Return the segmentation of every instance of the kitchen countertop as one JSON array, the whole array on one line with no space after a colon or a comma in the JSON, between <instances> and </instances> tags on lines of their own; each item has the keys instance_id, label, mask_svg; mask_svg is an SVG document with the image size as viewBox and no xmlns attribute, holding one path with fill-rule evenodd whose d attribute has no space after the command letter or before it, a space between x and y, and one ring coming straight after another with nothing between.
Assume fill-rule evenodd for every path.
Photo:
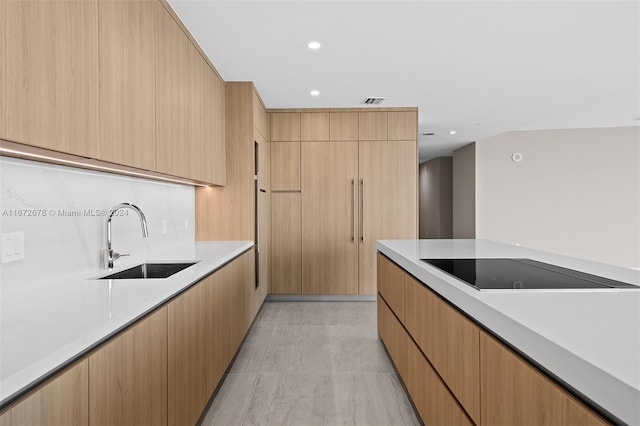
<instances>
[{"instance_id":1,"label":"kitchen countertop","mask_svg":"<svg viewBox=\"0 0 640 426\"><path fill-rule=\"evenodd\" d=\"M524 257L633 284L640 285L640 272L634 269L618 267L484 240L385 240L377 242L377 249L488 330L596 406L623 422L632 425L640 425L640 289L550 290L477 290L437 268L423 262L419 258L459 258Z\"/></svg>"},{"instance_id":2,"label":"kitchen countertop","mask_svg":"<svg viewBox=\"0 0 640 426\"><path fill-rule=\"evenodd\" d=\"M252 247L253 241L220 241L216 242L197 242L156 251L150 259L121 259L112 271L101 269L85 271L77 276L55 277L45 285L31 286L27 283L16 290L2 292L2 308L0 326L0 356L2 368L0 372L0 407L3 407L62 368L90 351L104 341ZM95 278L146 262L162 262L181 261L199 261L196 264L165 279L150 279L96 280Z\"/></svg>"}]
</instances>

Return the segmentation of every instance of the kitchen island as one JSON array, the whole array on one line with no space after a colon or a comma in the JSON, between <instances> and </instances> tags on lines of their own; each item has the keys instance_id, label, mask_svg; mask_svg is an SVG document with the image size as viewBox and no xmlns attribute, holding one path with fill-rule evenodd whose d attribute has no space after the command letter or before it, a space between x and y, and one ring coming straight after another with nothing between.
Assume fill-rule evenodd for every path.
<instances>
[{"instance_id":1,"label":"kitchen island","mask_svg":"<svg viewBox=\"0 0 640 426\"><path fill-rule=\"evenodd\" d=\"M163 311L164 319L158 322L167 330L167 306L169 306L169 340L172 336L171 323L179 324L180 304L173 310L171 303L179 300L193 288L202 287L215 296L216 287L238 281L226 271L223 280L211 281L212 273L219 270L229 270L225 265L238 263L233 270L242 273L238 296L250 303L253 296L250 292L254 285L252 274L252 241L221 241L217 242L197 242L173 246L154 252L152 258L122 260L113 271L101 269L78 271L77 276L53 277L46 283L26 283L10 291L3 291L2 298L0 356L2 368L0 372L0 408L4 408L67 367L88 357L97 350L153 316L153 312ZM165 279L130 279L108 280L96 279L111 272L117 272L143 262L196 262L195 264ZM243 318L249 323L255 312L252 303L250 307L242 307ZM166 332L164 336L152 335L152 341L167 342ZM234 347L243 336L239 334L235 338ZM227 358L233 355L236 349L230 348ZM242 265L233 259L243 258ZM155 371L154 375L159 376L161 371ZM189 310L184 314L193 314Z\"/></svg>"},{"instance_id":2,"label":"kitchen island","mask_svg":"<svg viewBox=\"0 0 640 426\"><path fill-rule=\"evenodd\" d=\"M611 422L640 425L640 289L552 290L477 290L445 272L420 260L427 258L527 258L640 286L640 275L637 270L617 267L483 240L389 240L376 243L379 253L406 273L416 283L427 288L448 306L453 307L451 315L458 313L473 327L486 334L487 341L494 339L530 363L571 394ZM396 303L400 314L395 312L398 322L409 321L411 300L406 297L410 288L405 281L404 302ZM465 416L477 424L481 423L480 401L472 403ZM382 296L386 286L381 280L381 263L379 255L378 288ZM393 291L387 291L386 305L393 312ZM380 333L389 352L393 352L393 344ZM529 400L534 395L524 394L516 397ZM479 395L483 390L478 382L476 391ZM478 353L483 349L470 348Z\"/></svg>"}]
</instances>

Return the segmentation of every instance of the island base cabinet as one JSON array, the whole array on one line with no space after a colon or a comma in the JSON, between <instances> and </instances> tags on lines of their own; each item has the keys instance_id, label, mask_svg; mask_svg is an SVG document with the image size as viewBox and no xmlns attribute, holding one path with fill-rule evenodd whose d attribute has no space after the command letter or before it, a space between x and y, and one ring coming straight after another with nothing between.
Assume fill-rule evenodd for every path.
<instances>
[{"instance_id":1,"label":"island base cabinet","mask_svg":"<svg viewBox=\"0 0 640 426\"><path fill-rule=\"evenodd\" d=\"M518 425L544 426L567 425L596 426L609 424L606 421L540 372L530 364L484 331L480 333L481 375L481 421L483 425L501 426Z\"/></svg>"},{"instance_id":2,"label":"island base cabinet","mask_svg":"<svg viewBox=\"0 0 640 426\"><path fill-rule=\"evenodd\" d=\"M88 387L88 360L83 359L58 375L21 400L0 413L0 426L36 425L45 426L63 425L68 426L80 426L89 424Z\"/></svg>"},{"instance_id":3,"label":"island base cabinet","mask_svg":"<svg viewBox=\"0 0 640 426\"><path fill-rule=\"evenodd\" d=\"M378 328L379 334L393 362L401 377L405 378L407 374L407 363L406 344L409 338L407 333L385 301L379 294L377 301L378 317Z\"/></svg>"},{"instance_id":4,"label":"island base cabinet","mask_svg":"<svg viewBox=\"0 0 640 426\"><path fill-rule=\"evenodd\" d=\"M127 424L146 425L167 425L167 307L162 307L109 342L89 356L90 425L123 425Z\"/></svg>"}]
</instances>

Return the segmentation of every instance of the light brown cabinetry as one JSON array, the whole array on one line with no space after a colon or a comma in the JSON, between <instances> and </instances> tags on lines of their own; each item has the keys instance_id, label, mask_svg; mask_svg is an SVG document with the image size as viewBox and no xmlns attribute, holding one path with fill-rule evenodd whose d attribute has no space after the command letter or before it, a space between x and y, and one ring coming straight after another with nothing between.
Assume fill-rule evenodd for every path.
<instances>
[{"instance_id":1,"label":"light brown cabinetry","mask_svg":"<svg viewBox=\"0 0 640 426\"><path fill-rule=\"evenodd\" d=\"M270 293L302 293L302 228L301 205L301 194L297 192L272 192L271 197L271 246Z\"/></svg>"},{"instance_id":2,"label":"light brown cabinetry","mask_svg":"<svg viewBox=\"0 0 640 426\"><path fill-rule=\"evenodd\" d=\"M407 111L392 111L388 113L388 140L414 140L417 134L417 112Z\"/></svg>"},{"instance_id":3,"label":"light brown cabinetry","mask_svg":"<svg viewBox=\"0 0 640 426\"><path fill-rule=\"evenodd\" d=\"M277 142L281 141L286 142L295 142L301 140L301 113L297 112L275 112L270 114L271 142Z\"/></svg>"},{"instance_id":4,"label":"light brown cabinetry","mask_svg":"<svg viewBox=\"0 0 640 426\"><path fill-rule=\"evenodd\" d=\"M480 423L480 374L478 362L479 356L479 327L458 312L425 286L405 273L405 325L408 331L425 354L475 422Z\"/></svg>"},{"instance_id":5,"label":"light brown cabinetry","mask_svg":"<svg viewBox=\"0 0 640 426\"><path fill-rule=\"evenodd\" d=\"M221 185L226 184L226 152L225 129L225 91L224 82L219 79L197 49L191 44L189 51L189 100L190 176L194 179Z\"/></svg>"},{"instance_id":6,"label":"light brown cabinetry","mask_svg":"<svg viewBox=\"0 0 640 426\"><path fill-rule=\"evenodd\" d=\"M396 317L393 310L389 306L382 297L377 297L377 312L378 328L380 337L383 341L387 350L395 365L401 377L407 377L409 372L408 368L407 347L407 343L410 339L406 331Z\"/></svg>"},{"instance_id":7,"label":"light brown cabinetry","mask_svg":"<svg viewBox=\"0 0 640 426\"><path fill-rule=\"evenodd\" d=\"M376 141L380 141L387 140L388 112L384 111L375 111L370 112L359 112L359 140Z\"/></svg>"},{"instance_id":8,"label":"light brown cabinetry","mask_svg":"<svg viewBox=\"0 0 640 426\"><path fill-rule=\"evenodd\" d=\"M378 292L401 321L405 323L404 281L405 279L405 273L390 260L385 256L378 252L377 257L377 272Z\"/></svg>"},{"instance_id":9,"label":"light brown cabinetry","mask_svg":"<svg viewBox=\"0 0 640 426\"><path fill-rule=\"evenodd\" d=\"M354 142L304 142L302 146L302 274L302 292L308 294L358 294L358 285L357 209L356 200L358 168L358 144Z\"/></svg>"},{"instance_id":10,"label":"light brown cabinetry","mask_svg":"<svg viewBox=\"0 0 640 426\"><path fill-rule=\"evenodd\" d=\"M88 362L86 358L77 362L23 398L11 405L0 413L0 426L19 426L28 425L51 426L63 425L67 426L85 426L89 424L89 415Z\"/></svg>"},{"instance_id":11,"label":"light brown cabinetry","mask_svg":"<svg viewBox=\"0 0 640 426\"><path fill-rule=\"evenodd\" d=\"M603 419L516 354L485 332L480 333L480 354L482 378L481 394L482 406L482 425L515 425L548 426L560 424L569 425L608 425Z\"/></svg>"},{"instance_id":12,"label":"light brown cabinetry","mask_svg":"<svg viewBox=\"0 0 640 426\"><path fill-rule=\"evenodd\" d=\"M308 113L301 113L301 141L329 141L329 112L310 112Z\"/></svg>"},{"instance_id":13,"label":"light brown cabinetry","mask_svg":"<svg viewBox=\"0 0 640 426\"><path fill-rule=\"evenodd\" d=\"M417 237L417 149L415 141L359 141L360 211L360 246L358 250L359 262L359 294L376 294L376 256L375 241L379 239L410 239Z\"/></svg>"},{"instance_id":14,"label":"light brown cabinetry","mask_svg":"<svg viewBox=\"0 0 640 426\"><path fill-rule=\"evenodd\" d=\"M144 0L118 1L100 0L98 4L98 26L99 30L98 49L99 87L99 109L100 113L97 154L99 159L148 170L155 170L155 65L155 19L158 3Z\"/></svg>"},{"instance_id":15,"label":"light brown cabinetry","mask_svg":"<svg viewBox=\"0 0 640 426\"><path fill-rule=\"evenodd\" d=\"M162 307L111 340L89 355L89 408L91 425L123 425L127 424L146 425L167 425L167 307Z\"/></svg>"},{"instance_id":16,"label":"light brown cabinetry","mask_svg":"<svg viewBox=\"0 0 640 426\"><path fill-rule=\"evenodd\" d=\"M205 325L206 321L205 312L205 280L192 287L171 301L168 305L168 425L180 425L195 424L201 414L203 408L209 397L206 381L205 370Z\"/></svg>"},{"instance_id":17,"label":"light brown cabinetry","mask_svg":"<svg viewBox=\"0 0 640 426\"><path fill-rule=\"evenodd\" d=\"M1 1L3 43L0 52L6 48L6 59L0 72L3 78L0 93L0 124L0 138L83 156L94 156L95 143L98 133L98 1Z\"/></svg>"},{"instance_id":18,"label":"light brown cabinetry","mask_svg":"<svg viewBox=\"0 0 640 426\"><path fill-rule=\"evenodd\" d=\"M190 176L190 158L191 146L189 135L189 41L187 37L164 6L160 5L156 10L156 99L156 143L155 147L156 171L178 176Z\"/></svg>"},{"instance_id":19,"label":"light brown cabinetry","mask_svg":"<svg viewBox=\"0 0 640 426\"><path fill-rule=\"evenodd\" d=\"M272 169L271 187L272 191L285 191L300 190L300 180L301 144L298 140L298 142L271 142L271 159Z\"/></svg>"},{"instance_id":20,"label":"light brown cabinetry","mask_svg":"<svg viewBox=\"0 0 640 426\"><path fill-rule=\"evenodd\" d=\"M329 140L334 141L351 141L358 140L359 136L358 125L358 112L329 112L329 119L330 131Z\"/></svg>"}]
</instances>

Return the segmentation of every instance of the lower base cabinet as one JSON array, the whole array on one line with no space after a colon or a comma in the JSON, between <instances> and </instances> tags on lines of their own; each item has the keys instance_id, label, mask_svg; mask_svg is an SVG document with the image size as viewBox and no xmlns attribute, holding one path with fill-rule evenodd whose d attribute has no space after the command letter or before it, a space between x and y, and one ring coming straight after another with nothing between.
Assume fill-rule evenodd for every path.
<instances>
[{"instance_id":1,"label":"lower base cabinet","mask_svg":"<svg viewBox=\"0 0 640 426\"><path fill-rule=\"evenodd\" d=\"M429 289L387 258L378 254L378 332L410 395L418 412L426 425L544 426L579 425L591 426L611 424L531 364L456 310ZM400 300L398 289L404 287L404 300Z\"/></svg>"},{"instance_id":2,"label":"lower base cabinet","mask_svg":"<svg viewBox=\"0 0 640 426\"><path fill-rule=\"evenodd\" d=\"M0 426L36 425L41 426L54 426L58 425L73 426L83 426L89 424L89 415L88 362L86 358L77 362L29 394L0 413Z\"/></svg>"},{"instance_id":3,"label":"lower base cabinet","mask_svg":"<svg viewBox=\"0 0 640 426\"><path fill-rule=\"evenodd\" d=\"M152 426L173 425L195 425L238 349L257 311L255 305L255 254L252 248L231 261L181 294L116 335L80 360L0 412L0 426L27 426L148 425Z\"/></svg>"}]
</instances>

